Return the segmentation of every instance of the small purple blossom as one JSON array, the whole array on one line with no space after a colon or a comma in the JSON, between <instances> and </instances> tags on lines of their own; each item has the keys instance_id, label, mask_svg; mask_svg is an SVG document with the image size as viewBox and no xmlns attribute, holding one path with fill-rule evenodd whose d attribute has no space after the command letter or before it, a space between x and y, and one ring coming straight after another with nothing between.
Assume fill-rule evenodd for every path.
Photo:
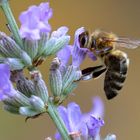
<instances>
[{"instance_id":1,"label":"small purple blossom","mask_svg":"<svg viewBox=\"0 0 140 140\"><path fill-rule=\"evenodd\" d=\"M80 48L79 37L79 35L85 31L84 27L80 27L82 28L77 29L75 33L75 37L74 42L72 54L72 63L75 67L79 67L81 63L82 63L86 56L88 50L85 48Z\"/></svg>"},{"instance_id":2,"label":"small purple blossom","mask_svg":"<svg viewBox=\"0 0 140 140\"><path fill-rule=\"evenodd\" d=\"M104 106L102 100L98 97L94 97L93 102L92 100L93 106L93 107L89 113L85 113L83 116L84 121L87 123L88 131L88 133L89 137L93 138L97 137L95 136L98 135L100 131L100 129L104 124L103 118L104 114Z\"/></svg>"},{"instance_id":3,"label":"small purple blossom","mask_svg":"<svg viewBox=\"0 0 140 140\"><path fill-rule=\"evenodd\" d=\"M72 47L73 46L68 45L62 49L57 53L57 57L60 59L61 65L62 66L66 66L68 63L71 55Z\"/></svg>"},{"instance_id":4,"label":"small purple blossom","mask_svg":"<svg viewBox=\"0 0 140 140\"><path fill-rule=\"evenodd\" d=\"M10 80L10 69L8 65L4 64L0 64L0 72L2 76L1 75L0 84L0 99L1 101L10 96L11 97L12 95L13 97L16 92L14 89L12 84Z\"/></svg>"},{"instance_id":5,"label":"small purple blossom","mask_svg":"<svg viewBox=\"0 0 140 140\"><path fill-rule=\"evenodd\" d=\"M93 101L94 103L92 104L96 106L94 106L93 106L91 111L90 112L90 113L83 114L80 109L79 105L78 105L75 103L70 103L66 108L62 106L58 107L58 111L64 122L68 131L70 134L75 133L81 133L82 137L84 137L85 140L90 137L93 138L95 138L98 134L99 136L100 128L104 125L104 121L102 120L103 114L103 104L100 98L96 97ZM61 139L60 135L58 132L55 137L56 137L57 140ZM98 105L100 106L97 107L97 105ZM98 113L98 118L97 116ZM97 110L98 109L100 110ZM98 112L95 112L96 111ZM102 114L99 114L100 113Z\"/></svg>"},{"instance_id":6,"label":"small purple blossom","mask_svg":"<svg viewBox=\"0 0 140 140\"><path fill-rule=\"evenodd\" d=\"M33 6L29 7L27 11L22 12L19 18L19 19L21 23L20 34L22 38L27 38L32 40L36 40L40 39L40 36L42 32L47 34L48 33L51 31L51 27L49 23L48 24L48 20L52 17L52 10L49 6L49 2L45 3L46 2L42 3L38 6Z\"/></svg>"},{"instance_id":7,"label":"small purple blossom","mask_svg":"<svg viewBox=\"0 0 140 140\"><path fill-rule=\"evenodd\" d=\"M87 121L88 133L89 137L94 138L95 138L98 133L99 135L100 129L104 124L104 121L102 119L98 118L97 118L93 115L91 115L89 119L89 121Z\"/></svg>"},{"instance_id":8,"label":"small purple blossom","mask_svg":"<svg viewBox=\"0 0 140 140\"><path fill-rule=\"evenodd\" d=\"M69 29L65 26L61 26L61 27L57 29L57 30L52 32L51 37L58 38L59 38L66 35Z\"/></svg>"},{"instance_id":9,"label":"small purple blossom","mask_svg":"<svg viewBox=\"0 0 140 140\"><path fill-rule=\"evenodd\" d=\"M74 43L71 47L70 45L65 47L58 52L57 55L57 56L60 60L61 62L62 60L62 64L66 65L67 64L69 59L70 59L70 56L72 56L72 65L77 68L79 68L81 64L84 60L87 54L88 56L88 57L95 61L96 60L96 56L86 48L81 48L80 46L79 39L79 35L85 31L84 27L80 27L82 28L77 29L75 33L75 36ZM62 29L58 31L60 32L55 32L54 31L53 36L58 36L66 32L66 29L62 28Z\"/></svg>"}]
</instances>

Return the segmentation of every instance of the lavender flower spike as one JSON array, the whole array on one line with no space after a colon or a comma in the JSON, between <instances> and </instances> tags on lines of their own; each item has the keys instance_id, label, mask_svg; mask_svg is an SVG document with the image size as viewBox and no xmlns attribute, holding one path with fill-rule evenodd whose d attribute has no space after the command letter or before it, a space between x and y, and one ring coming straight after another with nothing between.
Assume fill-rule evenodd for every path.
<instances>
[{"instance_id":1,"label":"lavender flower spike","mask_svg":"<svg viewBox=\"0 0 140 140\"><path fill-rule=\"evenodd\" d=\"M0 74L2 75L0 81L0 101L2 101L6 98L10 96L10 97L15 95L16 91L14 89L12 84L10 80L10 69L8 65L4 64L0 64Z\"/></svg>"},{"instance_id":2,"label":"lavender flower spike","mask_svg":"<svg viewBox=\"0 0 140 140\"><path fill-rule=\"evenodd\" d=\"M49 23L48 24L48 20L52 17L52 10L49 6L49 2L45 3L46 2L42 3L38 6L34 6L28 7L30 8L26 11L22 12L19 18L19 19L21 23L20 34L22 38L27 38L32 40L36 40L40 39L40 37L41 33L45 33L47 34L51 31L51 27Z\"/></svg>"}]
</instances>

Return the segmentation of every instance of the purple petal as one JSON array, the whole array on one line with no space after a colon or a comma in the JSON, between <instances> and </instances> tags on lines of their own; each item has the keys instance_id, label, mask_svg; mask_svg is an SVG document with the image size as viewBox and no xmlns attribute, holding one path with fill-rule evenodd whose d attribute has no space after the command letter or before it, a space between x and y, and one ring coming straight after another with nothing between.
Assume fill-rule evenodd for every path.
<instances>
[{"instance_id":1,"label":"purple petal","mask_svg":"<svg viewBox=\"0 0 140 140\"><path fill-rule=\"evenodd\" d=\"M27 26L22 25L24 26L21 26L20 30L20 34L22 37L23 38L27 38L32 40L36 40L40 39L40 33L39 29L30 29L25 27Z\"/></svg>"},{"instance_id":2,"label":"purple petal","mask_svg":"<svg viewBox=\"0 0 140 140\"><path fill-rule=\"evenodd\" d=\"M98 60L97 59L97 57L92 53L94 52L88 51L87 53L88 57L94 61Z\"/></svg>"},{"instance_id":3,"label":"purple petal","mask_svg":"<svg viewBox=\"0 0 140 140\"><path fill-rule=\"evenodd\" d=\"M39 5L40 15L40 20L45 20L43 19L47 20L51 18L53 14L52 8L49 7L49 3L47 2L48 3L44 3L46 2L42 3Z\"/></svg>"},{"instance_id":4,"label":"purple petal","mask_svg":"<svg viewBox=\"0 0 140 140\"><path fill-rule=\"evenodd\" d=\"M68 115L69 123L71 131L71 132L75 132L79 131L79 127L81 124L82 118L82 114L79 106L75 103L70 103L68 106Z\"/></svg>"},{"instance_id":5,"label":"purple petal","mask_svg":"<svg viewBox=\"0 0 140 140\"><path fill-rule=\"evenodd\" d=\"M51 37L59 38L60 37L66 35L67 31L68 33L68 28L65 26L63 26L57 29L57 30L52 32Z\"/></svg>"},{"instance_id":6,"label":"purple petal","mask_svg":"<svg viewBox=\"0 0 140 140\"><path fill-rule=\"evenodd\" d=\"M36 15L37 15L38 11L39 13L37 6L32 6L27 10L29 11L22 12L20 16L19 15L19 19L22 25L25 25L29 28L33 29L37 27L39 21Z\"/></svg>"},{"instance_id":7,"label":"purple petal","mask_svg":"<svg viewBox=\"0 0 140 140\"><path fill-rule=\"evenodd\" d=\"M62 66L66 66L67 65L70 58L72 46L68 45L67 46L60 50L57 54L57 56L60 60Z\"/></svg>"},{"instance_id":8,"label":"purple petal","mask_svg":"<svg viewBox=\"0 0 140 140\"><path fill-rule=\"evenodd\" d=\"M59 132L56 132L54 138L55 136L55 140L62 140L61 136Z\"/></svg>"},{"instance_id":9,"label":"purple petal","mask_svg":"<svg viewBox=\"0 0 140 140\"><path fill-rule=\"evenodd\" d=\"M97 118L103 118L104 114L104 105L102 101L99 97L94 97L92 102L93 102L92 108L90 112L83 114L83 118L85 122L86 121L90 119L89 118L91 115Z\"/></svg>"},{"instance_id":10,"label":"purple petal","mask_svg":"<svg viewBox=\"0 0 140 140\"><path fill-rule=\"evenodd\" d=\"M26 38L34 40L36 40L40 39L40 34L43 32L47 34L51 31L51 27L48 22L48 21L52 16L52 10L53 9L49 8L49 3L42 3L38 6L33 6L29 7L27 11L21 13L20 17L19 18L19 19L21 23L20 34L22 38Z\"/></svg>"},{"instance_id":11,"label":"purple petal","mask_svg":"<svg viewBox=\"0 0 140 140\"><path fill-rule=\"evenodd\" d=\"M83 140L87 140L88 138L88 131L87 124L83 121L82 121L79 126L78 131L79 129L81 133L83 138L85 139Z\"/></svg>"},{"instance_id":12,"label":"purple petal","mask_svg":"<svg viewBox=\"0 0 140 140\"><path fill-rule=\"evenodd\" d=\"M10 78L10 69L9 65L5 64L0 64L0 74L4 76L5 75L8 77L6 78Z\"/></svg>"},{"instance_id":13,"label":"purple petal","mask_svg":"<svg viewBox=\"0 0 140 140\"><path fill-rule=\"evenodd\" d=\"M91 113L94 117L98 117L103 118L104 114L104 105L102 100L100 100L102 99L98 97L94 97L93 100L93 110L92 108Z\"/></svg>"},{"instance_id":14,"label":"purple petal","mask_svg":"<svg viewBox=\"0 0 140 140\"><path fill-rule=\"evenodd\" d=\"M64 124L65 124L67 129L70 131L70 129L68 117L68 113L66 108L62 106L59 106L58 109L58 111L61 117L64 122Z\"/></svg>"},{"instance_id":15,"label":"purple petal","mask_svg":"<svg viewBox=\"0 0 140 140\"><path fill-rule=\"evenodd\" d=\"M83 32L85 31L84 27L79 28L75 33L75 37L74 44L73 48L74 47L72 54L72 65L76 67L79 67L81 63L82 63L86 56L88 49L84 48L80 48L79 39L79 35Z\"/></svg>"},{"instance_id":16,"label":"purple petal","mask_svg":"<svg viewBox=\"0 0 140 140\"><path fill-rule=\"evenodd\" d=\"M94 138L99 134L100 130L100 128L104 125L104 121L99 118L95 118L94 116L91 116L89 120L88 122L87 120L88 134L89 136L93 138Z\"/></svg>"},{"instance_id":17,"label":"purple petal","mask_svg":"<svg viewBox=\"0 0 140 140\"><path fill-rule=\"evenodd\" d=\"M0 64L0 72L2 76L0 80L0 100L5 100L3 99L7 96L11 96L10 97L15 95L16 91L14 89L12 84L10 80L10 69L8 65L4 64Z\"/></svg>"}]
</instances>

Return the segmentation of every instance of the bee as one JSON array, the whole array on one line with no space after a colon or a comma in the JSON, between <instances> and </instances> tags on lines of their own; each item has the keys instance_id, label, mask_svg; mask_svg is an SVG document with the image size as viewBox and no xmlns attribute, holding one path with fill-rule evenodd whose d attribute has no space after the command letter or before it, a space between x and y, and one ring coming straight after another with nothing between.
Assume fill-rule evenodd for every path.
<instances>
[{"instance_id":1,"label":"bee","mask_svg":"<svg viewBox=\"0 0 140 140\"><path fill-rule=\"evenodd\" d=\"M121 90L124 84L124 82L126 78L129 65L129 59L126 53L116 48L123 47L130 49L134 49L140 46L140 41L138 40L133 40L128 38L120 37L119 37L113 33L111 33L99 30L96 30L91 34L90 35L88 31L86 31L79 35L79 43L81 48L86 48L90 51L98 58L100 58L103 63L103 65L95 67L90 67L83 70L82 71L83 76L82 76L81 80L86 80L100 76L102 73L106 72L105 74L104 85L104 89L107 99L111 99L115 97L118 93L119 90Z\"/></svg>"}]
</instances>

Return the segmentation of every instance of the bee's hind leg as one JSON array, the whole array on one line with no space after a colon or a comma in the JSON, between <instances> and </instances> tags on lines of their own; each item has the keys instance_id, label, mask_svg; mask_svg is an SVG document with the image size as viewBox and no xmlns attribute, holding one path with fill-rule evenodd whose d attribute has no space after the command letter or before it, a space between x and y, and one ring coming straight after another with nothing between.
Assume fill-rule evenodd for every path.
<instances>
[{"instance_id":1,"label":"bee's hind leg","mask_svg":"<svg viewBox=\"0 0 140 140\"><path fill-rule=\"evenodd\" d=\"M103 65L98 65L100 66L93 67L89 67L85 69L82 70L82 76L80 80L88 80L97 78L106 71L106 67Z\"/></svg>"}]
</instances>

